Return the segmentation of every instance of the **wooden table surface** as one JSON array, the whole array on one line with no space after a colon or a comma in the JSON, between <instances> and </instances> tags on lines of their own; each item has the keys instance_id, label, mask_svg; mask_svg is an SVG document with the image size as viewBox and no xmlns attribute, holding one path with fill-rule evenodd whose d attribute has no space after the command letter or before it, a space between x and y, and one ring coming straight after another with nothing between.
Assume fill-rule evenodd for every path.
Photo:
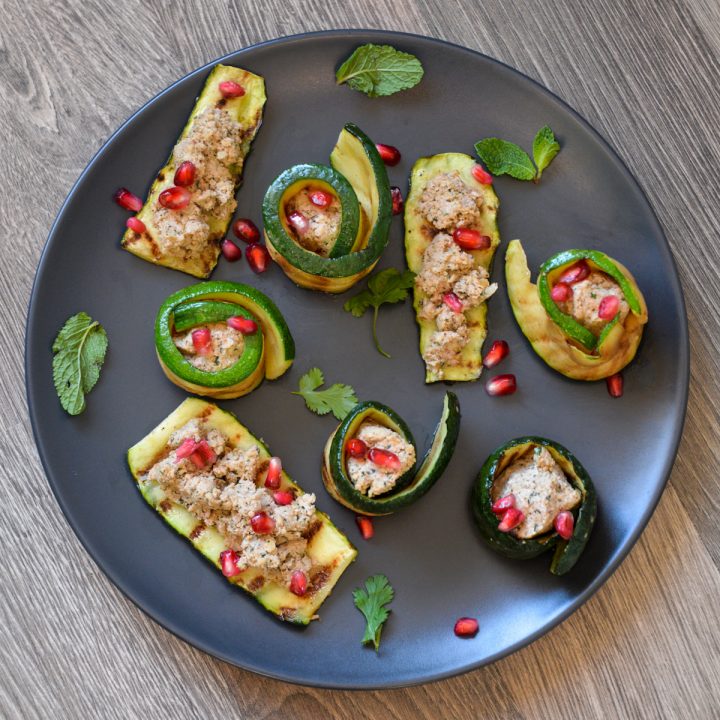
<instances>
[{"instance_id":1,"label":"wooden table surface","mask_svg":"<svg viewBox=\"0 0 720 720\"><path fill-rule=\"evenodd\" d=\"M2 487L0 549L0 716L10 718L181 718L240 717L285 718L577 718L720 718L720 479L718 421L720 410L720 280L720 141L720 4L715 0L476 0L367 0L363 3L258 0L254 2L136 2L4 0L0 28L0 207L4 333L0 348ZM444 38L496 57L543 83L574 107L611 142L639 180L659 216L675 254L686 296L692 351L690 402L683 440L667 490L640 541L608 583L566 622L532 645L495 664L460 677L416 688L358 693L303 688L259 677L208 657L161 629L114 588L81 547L53 499L37 457L28 420L22 367L25 315L35 268L53 218L80 171L119 124L148 99L185 73L227 52L277 36L337 26L397 29Z\"/></svg>"}]
</instances>

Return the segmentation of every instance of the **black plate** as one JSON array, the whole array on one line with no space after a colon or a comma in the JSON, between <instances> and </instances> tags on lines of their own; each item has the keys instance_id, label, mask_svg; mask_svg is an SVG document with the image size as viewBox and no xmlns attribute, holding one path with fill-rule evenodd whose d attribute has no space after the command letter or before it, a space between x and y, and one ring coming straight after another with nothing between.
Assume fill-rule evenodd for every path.
<instances>
[{"instance_id":1,"label":"black plate","mask_svg":"<svg viewBox=\"0 0 720 720\"><path fill-rule=\"evenodd\" d=\"M597 247L631 267L648 300L650 320L638 358L625 372L626 394L620 401L609 398L604 383L576 384L553 372L535 356L514 322L504 290L489 302L489 339L507 338L512 354L498 370L517 374L520 390L512 397L488 398L480 383L454 385L464 414L458 447L447 472L427 497L394 517L377 520L374 540L362 542L350 512L333 502L323 490L319 470L321 449L335 422L311 414L291 391L304 371L320 365L329 381L351 383L361 399L382 399L407 420L422 447L439 419L444 386L425 386L411 304L382 309L379 331L392 360L383 359L372 347L369 318L355 319L341 309L346 296L329 297L296 288L277 267L258 277L246 265L221 262L213 277L250 282L269 294L281 307L297 340L297 361L288 375L239 400L222 403L267 442L301 486L317 493L318 503L359 547L359 556L320 611L322 620L301 631L282 624L232 586L143 502L125 465L125 451L180 403L185 394L164 378L155 357L151 328L157 308L168 294L193 282L190 276L151 266L118 248L126 213L110 200L115 189L124 185L142 195L179 135L210 66L197 70L153 99L115 133L78 180L56 219L38 269L28 316L26 358L29 407L40 455L57 500L86 549L117 586L159 623L199 648L239 666L284 680L329 687L374 688L418 683L467 671L526 645L565 618L606 580L635 542L660 497L676 453L686 405L688 374L687 326L680 284L666 239L640 188L618 157L588 124L556 97L516 71L475 52L431 39L394 33L341 31L285 38L241 51L222 59L265 76L268 90L266 116L246 169L237 215L258 219L265 189L280 171L302 161L325 162L343 123L353 120L374 139L401 147L403 163L389 170L392 183L403 187L415 157L447 151L471 152L479 137L499 135L529 146L536 130L547 122L564 147L538 186L501 177L494 183L501 200L500 227L503 239L493 277L502 281L503 254L509 238L521 237L534 269L552 253L570 247ZM549 556L525 562L507 560L485 547L473 527L467 501L472 480L488 454L507 439L528 433L549 436L575 451L594 479L599 495L599 519L581 563L568 577L556 578L548 572ZM61 410L51 382L51 342L66 317L83 309L105 325L111 342L102 377L81 416L71 419ZM334 83L334 69L358 44L388 42L421 58L427 73L418 88L388 98L372 99ZM351 591L370 574L386 573L397 591L379 655L360 645L364 619L352 604ZM402 266L402 222L396 218L382 266ZM454 637L453 622L461 615L478 616L482 630L473 641Z\"/></svg>"}]
</instances>

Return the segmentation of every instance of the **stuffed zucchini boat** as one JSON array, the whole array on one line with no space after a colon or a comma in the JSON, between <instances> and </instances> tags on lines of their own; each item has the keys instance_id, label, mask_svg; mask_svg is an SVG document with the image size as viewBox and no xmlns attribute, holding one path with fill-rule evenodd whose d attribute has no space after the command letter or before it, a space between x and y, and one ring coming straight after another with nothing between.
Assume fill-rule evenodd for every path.
<instances>
[{"instance_id":1,"label":"stuffed zucchini boat","mask_svg":"<svg viewBox=\"0 0 720 720\"><path fill-rule=\"evenodd\" d=\"M366 515L388 515L418 500L434 485L446 468L453 454L458 436L461 416L457 397L449 391L445 396L442 414L429 448L418 470L416 466L417 451L411 431L403 420L389 407L374 401L360 402L346 417L330 437L325 447L322 472L326 489L334 499L356 512Z\"/></svg>"},{"instance_id":2,"label":"stuffed zucchini boat","mask_svg":"<svg viewBox=\"0 0 720 720\"><path fill-rule=\"evenodd\" d=\"M218 261L220 245L236 207L235 195L240 183L245 159L261 123L266 96L263 78L237 67L217 65L210 73L186 125L164 167L160 170L138 215L140 233L130 228L125 232L121 244L123 248L149 262L178 270L200 278L208 277Z\"/></svg>"},{"instance_id":3,"label":"stuffed zucchini boat","mask_svg":"<svg viewBox=\"0 0 720 720\"><path fill-rule=\"evenodd\" d=\"M251 392L265 379L276 379L286 372L294 361L295 347L291 333L280 311L270 298L252 286L226 281L211 281L190 286L170 295L159 309L155 324L155 343L158 359L165 375L176 385L195 394L221 399L236 398Z\"/></svg>"},{"instance_id":4,"label":"stuffed zucchini boat","mask_svg":"<svg viewBox=\"0 0 720 720\"><path fill-rule=\"evenodd\" d=\"M482 348L486 335L487 300L498 287L489 281L494 253L500 241L497 220L499 201L491 185L484 184L472 173L476 165L470 156L459 153L445 153L417 160L413 168L405 211L405 248L408 267L415 273L414 306L420 333L420 352L426 364L426 382L476 380L482 372Z\"/></svg>"},{"instance_id":5,"label":"stuffed zucchini boat","mask_svg":"<svg viewBox=\"0 0 720 720\"><path fill-rule=\"evenodd\" d=\"M279 619L302 625L309 623L344 571L356 556L356 550L325 514L315 509L315 495L305 493L282 471L280 461L231 414L206 401L190 397L128 452L128 463L142 495L173 529L183 536L233 583L247 592Z\"/></svg>"},{"instance_id":6,"label":"stuffed zucchini boat","mask_svg":"<svg viewBox=\"0 0 720 720\"><path fill-rule=\"evenodd\" d=\"M481 535L494 550L512 559L529 559L554 549L550 570L553 574L561 575L569 571L578 560L586 545L596 517L596 493L590 477L579 461L563 445L541 437L528 436L512 440L494 451L485 462L473 486L471 505L475 520Z\"/></svg>"},{"instance_id":7,"label":"stuffed zucchini boat","mask_svg":"<svg viewBox=\"0 0 720 720\"><path fill-rule=\"evenodd\" d=\"M290 279L301 287L333 293L344 292L373 270L387 244L392 212L392 201L387 172L374 143L354 124L345 125L330 156L331 167L313 164L303 164L292 167L280 174L268 189L263 202L264 232L269 253Z\"/></svg>"},{"instance_id":8,"label":"stuffed zucchini boat","mask_svg":"<svg viewBox=\"0 0 720 720\"><path fill-rule=\"evenodd\" d=\"M573 249L556 254L541 266L536 285L531 282L527 259L520 240L513 240L508 246L505 269L509 297L516 320L535 351L550 367L572 379L593 381L609 377L623 369L635 357L648 317L645 300L633 276L625 266L599 251Z\"/></svg>"}]
</instances>

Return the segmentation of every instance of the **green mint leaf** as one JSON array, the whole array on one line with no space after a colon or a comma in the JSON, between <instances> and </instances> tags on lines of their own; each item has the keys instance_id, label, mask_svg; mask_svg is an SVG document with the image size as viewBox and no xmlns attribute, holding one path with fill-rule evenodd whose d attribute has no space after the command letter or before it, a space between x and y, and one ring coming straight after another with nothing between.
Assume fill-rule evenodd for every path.
<instances>
[{"instance_id":1,"label":"green mint leaf","mask_svg":"<svg viewBox=\"0 0 720 720\"><path fill-rule=\"evenodd\" d=\"M424 72L422 65L416 57L387 45L366 44L358 47L342 64L336 72L336 80L338 84L346 83L353 89L363 92L371 97L385 96L414 87L422 79Z\"/></svg>"},{"instance_id":2,"label":"green mint leaf","mask_svg":"<svg viewBox=\"0 0 720 720\"><path fill-rule=\"evenodd\" d=\"M560 145L556 140L553 132L550 127L546 125L537 132L533 142L533 155L535 163L537 167L537 175L536 180L539 180L542 175L543 170L551 163L560 150Z\"/></svg>"},{"instance_id":3,"label":"green mint leaf","mask_svg":"<svg viewBox=\"0 0 720 720\"><path fill-rule=\"evenodd\" d=\"M514 178L521 180L533 180L537 174L529 155L518 146L513 143L497 138L486 138L475 143L475 150L491 174L498 176L499 175L507 174Z\"/></svg>"},{"instance_id":4,"label":"green mint leaf","mask_svg":"<svg viewBox=\"0 0 720 720\"><path fill-rule=\"evenodd\" d=\"M292 393L304 397L307 408L319 415L324 415L331 412L338 420L342 420L358 402L358 400L352 387L347 385L337 383L323 390L317 390L324 382L324 376L320 369L313 368L300 378L299 385L299 390Z\"/></svg>"},{"instance_id":5,"label":"green mint leaf","mask_svg":"<svg viewBox=\"0 0 720 720\"><path fill-rule=\"evenodd\" d=\"M366 579L365 589L357 588L353 591L353 598L355 606L362 612L366 620L366 628L361 643L366 644L372 642L377 653L379 649L382 628L389 615L390 610L383 606L390 604L394 597L394 591L385 575L379 574Z\"/></svg>"},{"instance_id":6,"label":"green mint leaf","mask_svg":"<svg viewBox=\"0 0 720 720\"><path fill-rule=\"evenodd\" d=\"M53 344L53 381L62 406L70 415L79 415L86 407L85 394L89 393L98 381L108 345L107 335L103 327L84 312L80 312L68 319L59 332Z\"/></svg>"}]
</instances>

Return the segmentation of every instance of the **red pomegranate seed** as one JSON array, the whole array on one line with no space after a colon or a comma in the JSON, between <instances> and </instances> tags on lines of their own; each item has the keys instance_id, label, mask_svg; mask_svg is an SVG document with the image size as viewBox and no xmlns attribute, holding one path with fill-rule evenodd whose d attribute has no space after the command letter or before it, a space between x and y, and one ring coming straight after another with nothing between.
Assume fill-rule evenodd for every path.
<instances>
[{"instance_id":1,"label":"red pomegranate seed","mask_svg":"<svg viewBox=\"0 0 720 720\"><path fill-rule=\"evenodd\" d=\"M228 80L219 83L218 87L220 92L224 98L236 98L245 95L245 89L237 82Z\"/></svg>"},{"instance_id":2,"label":"red pomegranate seed","mask_svg":"<svg viewBox=\"0 0 720 720\"><path fill-rule=\"evenodd\" d=\"M126 219L126 227L138 234L143 234L146 230L146 226L138 217L133 216Z\"/></svg>"},{"instance_id":3,"label":"red pomegranate seed","mask_svg":"<svg viewBox=\"0 0 720 720\"><path fill-rule=\"evenodd\" d=\"M571 286L564 282L557 282L552 288L550 293L552 300L556 303L566 302L570 299L572 292Z\"/></svg>"},{"instance_id":4,"label":"red pomegranate seed","mask_svg":"<svg viewBox=\"0 0 720 720\"><path fill-rule=\"evenodd\" d=\"M394 166L400 162L401 158L401 153L396 147L384 144L375 144L378 152L385 165Z\"/></svg>"},{"instance_id":5,"label":"red pomegranate seed","mask_svg":"<svg viewBox=\"0 0 720 720\"><path fill-rule=\"evenodd\" d=\"M304 572L298 570L292 573L289 588L292 593L298 596L304 596L307 591L307 577Z\"/></svg>"},{"instance_id":6,"label":"red pomegranate seed","mask_svg":"<svg viewBox=\"0 0 720 720\"><path fill-rule=\"evenodd\" d=\"M177 167L174 177L174 182L176 186L186 187L192 185L195 179L196 169L195 165L190 161L184 161Z\"/></svg>"},{"instance_id":7,"label":"red pomegranate seed","mask_svg":"<svg viewBox=\"0 0 720 720\"><path fill-rule=\"evenodd\" d=\"M333 195L325 190L318 189L311 192L309 196L312 203L316 206L322 208L326 208L332 203L333 199Z\"/></svg>"},{"instance_id":8,"label":"red pomegranate seed","mask_svg":"<svg viewBox=\"0 0 720 720\"><path fill-rule=\"evenodd\" d=\"M199 469L203 469L206 464L204 458L200 452L196 450L189 456L189 460Z\"/></svg>"},{"instance_id":9,"label":"red pomegranate seed","mask_svg":"<svg viewBox=\"0 0 720 720\"><path fill-rule=\"evenodd\" d=\"M492 176L481 166L478 164L474 164L471 172L473 176L479 183L488 185L492 184L493 180Z\"/></svg>"},{"instance_id":10,"label":"red pomegranate seed","mask_svg":"<svg viewBox=\"0 0 720 720\"><path fill-rule=\"evenodd\" d=\"M565 270L561 275L558 281L560 283L571 285L581 281L588 277L590 273L590 268L586 260L583 259L578 261Z\"/></svg>"},{"instance_id":11,"label":"red pomegranate seed","mask_svg":"<svg viewBox=\"0 0 720 720\"><path fill-rule=\"evenodd\" d=\"M242 258L242 250L231 240L226 238L221 245L221 251L226 260L230 262L235 262Z\"/></svg>"},{"instance_id":12,"label":"red pomegranate seed","mask_svg":"<svg viewBox=\"0 0 720 720\"><path fill-rule=\"evenodd\" d=\"M466 638L474 637L479 632L479 625L476 619L468 617L462 617L457 620L454 626L454 632L456 636Z\"/></svg>"},{"instance_id":13,"label":"red pomegranate seed","mask_svg":"<svg viewBox=\"0 0 720 720\"><path fill-rule=\"evenodd\" d=\"M270 256L268 251L265 246L258 243L253 243L248 245L245 252L248 263L251 269L258 274L265 272L269 266L270 260Z\"/></svg>"},{"instance_id":14,"label":"red pomegranate seed","mask_svg":"<svg viewBox=\"0 0 720 720\"><path fill-rule=\"evenodd\" d=\"M260 231L253 221L247 218L238 218L233 224L232 228L233 232L237 238L247 243L257 243L260 239Z\"/></svg>"},{"instance_id":15,"label":"red pomegranate seed","mask_svg":"<svg viewBox=\"0 0 720 720\"><path fill-rule=\"evenodd\" d=\"M483 359L483 365L487 368L492 368L499 364L509 353L509 347L507 342L503 340L497 340L492 343L490 348Z\"/></svg>"},{"instance_id":16,"label":"red pomegranate seed","mask_svg":"<svg viewBox=\"0 0 720 720\"><path fill-rule=\"evenodd\" d=\"M524 513L517 508L511 507L505 511L498 526L498 530L501 532L508 532L518 526L525 518Z\"/></svg>"},{"instance_id":17,"label":"red pomegranate seed","mask_svg":"<svg viewBox=\"0 0 720 720\"><path fill-rule=\"evenodd\" d=\"M618 297L614 295L607 295L600 302L598 310L598 315L601 320L612 320L618 312L620 307L620 301Z\"/></svg>"},{"instance_id":18,"label":"red pomegranate seed","mask_svg":"<svg viewBox=\"0 0 720 720\"><path fill-rule=\"evenodd\" d=\"M186 438L175 450L177 462L188 457L197 450L198 443L192 438Z\"/></svg>"},{"instance_id":19,"label":"red pomegranate seed","mask_svg":"<svg viewBox=\"0 0 720 720\"><path fill-rule=\"evenodd\" d=\"M121 188L116 191L113 197L116 203L125 209L129 211L137 213L142 209L142 200L125 188Z\"/></svg>"},{"instance_id":20,"label":"red pomegranate seed","mask_svg":"<svg viewBox=\"0 0 720 720\"><path fill-rule=\"evenodd\" d=\"M265 487L272 489L278 489L281 483L282 465L281 461L279 457L272 457L269 462L265 483Z\"/></svg>"},{"instance_id":21,"label":"red pomegranate seed","mask_svg":"<svg viewBox=\"0 0 720 720\"><path fill-rule=\"evenodd\" d=\"M309 228L309 221L303 214L297 211L293 211L287 216L287 220L290 225L299 236L305 235Z\"/></svg>"},{"instance_id":22,"label":"red pomegranate seed","mask_svg":"<svg viewBox=\"0 0 720 720\"><path fill-rule=\"evenodd\" d=\"M258 331L258 326L256 322L250 319L239 316L233 316L228 318L226 322L228 326L240 332L244 335L249 335L254 334Z\"/></svg>"},{"instance_id":23,"label":"red pomegranate seed","mask_svg":"<svg viewBox=\"0 0 720 720\"><path fill-rule=\"evenodd\" d=\"M366 516L356 516L356 522L358 526L360 533L364 540L368 540L372 538L374 534L374 530L371 518Z\"/></svg>"},{"instance_id":24,"label":"red pomegranate seed","mask_svg":"<svg viewBox=\"0 0 720 720\"><path fill-rule=\"evenodd\" d=\"M554 523L554 527L559 536L565 540L568 540L572 537L574 528L574 515L569 511L561 511L555 518Z\"/></svg>"},{"instance_id":25,"label":"red pomegranate seed","mask_svg":"<svg viewBox=\"0 0 720 720\"><path fill-rule=\"evenodd\" d=\"M404 206L404 202L402 194L400 188L396 186L391 186L392 210L392 215L398 215L402 213Z\"/></svg>"},{"instance_id":26,"label":"red pomegranate seed","mask_svg":"<svg viewBox=\"0 0 720 720\"><path fill-rule=\"evenodd\" d=\"M490 237L472 229L466 228L457 228L453 233L453 238L458 246L465 250L483 250L489 248L493 242Z\"/></svg>"},{"instance_id":27,"label":"red pomegranate seed","mask_svg":"<svg viewBox=\"0 0 720 720\"><path fill-rule=\"evenodd\" d=\"M251 521L251 527L256 534L267 534L271 533L275 526L274 520L263 511L261 511L252 516Z\"/></svg>"},{"instance_id":28,"label":"red pomegranate seed","mask_svg":"<svg viewBox=\"0 0 720 720\"><path fill-rule=\"evenodd\" d=\"M512 374L502 374L492 377L485 385L486 392L491 396L500 396L509 395L515 393L517 389L516 377Z\"/></svg>"},{"instance_id":29,"label":"red pomegranate seed","mask_svg":"<svg viewBox=\"0 0 720 720\"><path fill-rule=\"evenodd\" d=\"M225 550L220 553L220 561L223 575L227 577L232 577L242 572L238 566L238 555L232 550Z\"/></svg>"},{"instance_id":30,"label":"red pomegranate seed","mask_svg":"<svg viewBox=\"0 0 720 720\"><path fill-rule=\"evenodd\" d=\"M291 504L294 500L294 496L292 492L286 491L277 491L273 493L273 497L277 505L285 506Z\"/></svg>"},{"instance_id":31,"label":"red pomegranate seed","mask_svg":"<svg viewBox=\"0 0 720 720\"><path fill-rule=\"evenodd\" d=\"M177 210L185 208L190 203L191 194L185 187L173 186L161 192L158 198L158 202L165 208L173 210Z\"/></svg>"},{"instance_id":32,"label":"red pomegranate seed","mask_svg":"<svg viewBox=\"0 0 720 720\"><path fill-rule=\"evenodd\" d=\"M372 462L380 467L392 470L398 470L401 466L401 462L398 456L394 453L390 451L375 447L369 450L368 457Z\"/></svg>"},{"instance_id":33,"label":"red pomegranate seed","mask_svg":"<svg viewBox=\"0 0 720 720\"><path fill-rule=\"evenodd\" d=\"M463 304L459 297L453 292L448 292L443 294L442 298L444 303L452 312L457 313L462 313L464 308Z\"/></svg>"},{"instance_id":34,"label":"red pomegranate seed","mask_svg":"<svg viewBox=\"0 0 720 720\"><path fill-rule=\"evenodd\" d=\"M206 440L202 440L198 443L197 452L203 459L205 464L212 465L217 460L217 456L214 450L210 446Z\"/></svg>"},{"instance_id":35,"label":"red pomegranate seed","mask_svg":"<svg viewBox=\"0 0 720 720\"><path fill-rule=\"evenodd\" d=\"M515 507L516 500L514 494L511 493L498 499L492 504L491 509L493 513L503 515L509 509Z\"/></svg>"},{"instance_id":36,"label":"red pomegranate seed","mask_svg":"<svg viewBox=\"0 0 720 720\"><path fill-rule=\"evenodd\" d=\"M197 353L203 355L209 353L211 346L211 334L209 328L198 328L193 330L191 334L193 346L196 352Z\"/></svg>"},{"instance_id":37,"label":"red pomegranate seed","mask_svg":"<svg viewBox=\"0 0 720 720\"><path fill-rule=\"evenodd\" d=\"M346 450L349 455L356 458L362 458L366 457L368 450L367 444L362 440L358 438L353 438L348 441L346 445Z\"/></svg>"},{"instance_id":38,"label":"red pomegranate seed","mask_svg":"<svg viewBox=\"0 0 720 720\"><path fill-rule=\"evenodd\" d=\"M622 396L624 391L624 381L621 373L616 373L606 379L607 388L610 395L615 398L618 398Z\"/></svg>"}]
</instances>

